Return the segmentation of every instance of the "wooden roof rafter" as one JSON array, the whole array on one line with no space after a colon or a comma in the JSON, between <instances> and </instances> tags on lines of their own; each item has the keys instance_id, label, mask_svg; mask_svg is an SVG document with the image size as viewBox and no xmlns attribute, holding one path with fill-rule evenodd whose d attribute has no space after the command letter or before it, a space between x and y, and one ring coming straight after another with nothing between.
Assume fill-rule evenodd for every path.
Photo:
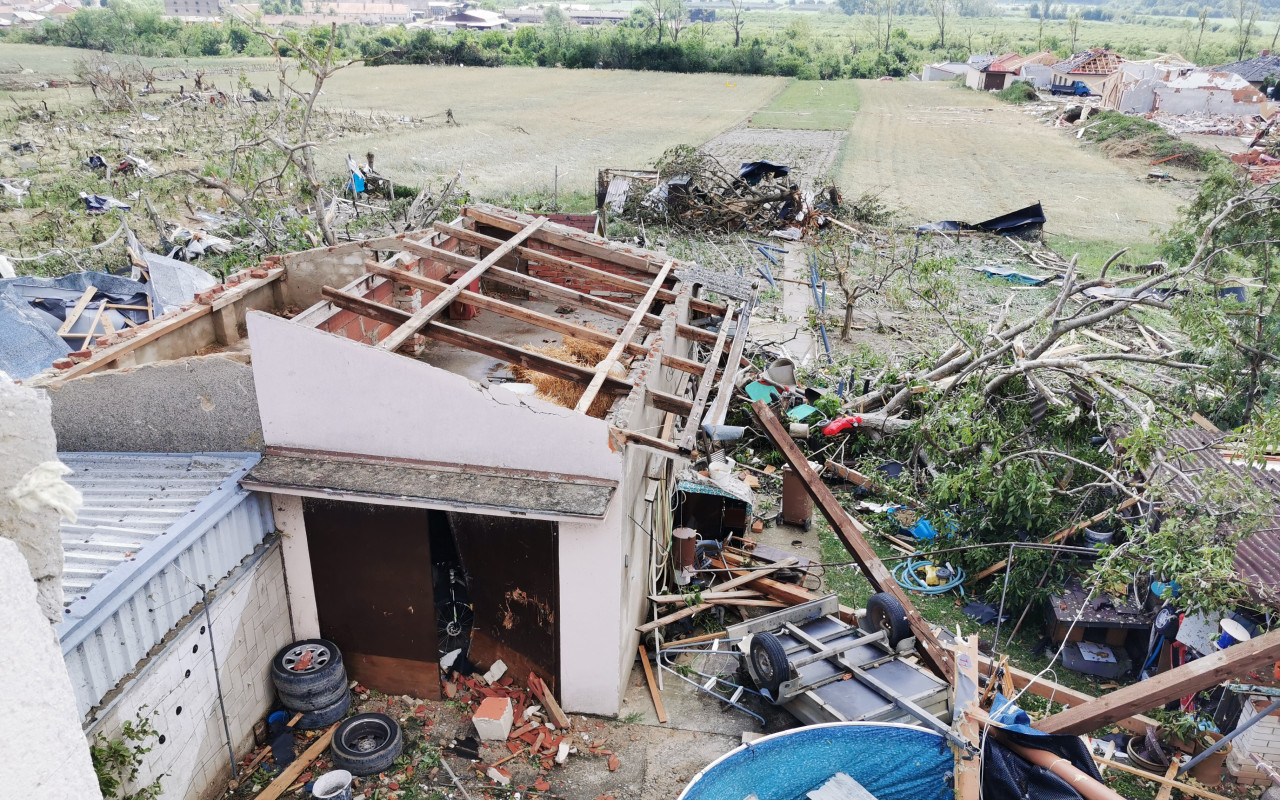
<instances>
[{"instance_id":1,"label":"wooden roof rafter","mask_svg":"<svg viewBox=\"0 0 1280 800\"><path fill-rule=\"evenodd\" d=\"M487 256L477 262L451 286L417 311L379 344L381 349L394 352L413 336L429 325L436 316L453 302L461 291L472 282L478 280L492 265L538 230L547 220L544 216L525 226L502 246L494 250Z\"/></svg>"}]
</instances>

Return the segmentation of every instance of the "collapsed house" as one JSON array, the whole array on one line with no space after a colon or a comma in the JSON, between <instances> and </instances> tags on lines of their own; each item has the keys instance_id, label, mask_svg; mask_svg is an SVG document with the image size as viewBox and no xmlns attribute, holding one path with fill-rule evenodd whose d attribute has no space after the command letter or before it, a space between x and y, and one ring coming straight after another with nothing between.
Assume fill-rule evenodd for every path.
<instances>
[{"instance_id":1,"label":"collapsed house","mask_svg":"<svg viewBox=\"0 0 1280 800\"><path fill-rule=\"evenodd\" d=\"M966 85L973 89L981 91L997 91L1005 89L1014 82L1027 76L1024 70L1028 67L1047 67L1059 61L1051 52L1046 52L1027 55L1010 52L995 58L981 57L975 60L971 58L966 71Z\"/></svg>"},{"instance_id":2,"label":"collapsed house","mask_svg":"<svg viewBox=\"0 0 1280 800\"><path fill-rule=\"evenodd\" d=\"M1155 89L1196 69L1196 65L1172 56L1155 59L1126 62L1104 80L1100 91L1102 108L1133 114L1147 113L1155 109Z\"/></svg>"}]
</instances>

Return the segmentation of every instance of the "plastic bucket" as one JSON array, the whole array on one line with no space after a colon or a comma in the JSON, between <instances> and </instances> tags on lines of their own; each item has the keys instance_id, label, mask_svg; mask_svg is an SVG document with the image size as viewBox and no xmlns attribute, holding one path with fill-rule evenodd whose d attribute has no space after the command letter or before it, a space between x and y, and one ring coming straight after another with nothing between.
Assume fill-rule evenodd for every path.
<instances>
[{"instance_id":1,"label":"plastic bucket","mask_svg":"<svg viewBox=\"0 0 1280 800\"><path fill-rule=\"evenodd\" d=\"M1085 528L1084 532L1086 541L1091 545L1095 547L1112 544L1114 536L1114 531L1103 531Z\"/></svg>"},{"instance_id":2,"label":"plastic bucket","mask_svg":"<svg viewBox=\"0 0 1280 800\"><path fill-rule=\"evenodd\" d=\"M776 384L791 386L796 384L795 368L795 364L790 358L780 358L771 363L765 372L765 376L772 382Z\"/></svg>"},{"instance_id":3,"label":"plastic bucket","mask_svg":"<svg viewBox=\"0 0 1280 800\"><path fill-rule=\"evenodd\" d=\"M353 777L350 772L343 770L335 770L324 774L315 780L312 789L312 796L318 800L351 800L352 796L351 786Z\"/></svg>"}]
</instances>

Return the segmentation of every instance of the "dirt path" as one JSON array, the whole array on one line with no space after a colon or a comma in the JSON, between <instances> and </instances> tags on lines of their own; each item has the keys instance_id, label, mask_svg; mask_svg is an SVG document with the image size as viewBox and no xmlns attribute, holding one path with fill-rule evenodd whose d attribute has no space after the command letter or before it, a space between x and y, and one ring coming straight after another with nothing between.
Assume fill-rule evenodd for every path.
<instances>
[{"instance_id":1,"label":"dirt path","mask_svg":"<svg viewBox=\"0 0 1280 800\"><path fill-rule=\"evenodd\" d=\"M1080 143L1064 131L1052 129L988 95L954 88L950 84L860 81L861 109L854 117L839 180L848 198L869 190L883 190L883 199L904 211L904 221L913 223L949 219L976 222L1041 200L1048 216L1046 231L1075 239L1126 243L1151 241L1152 230L1169 227L1182 200L1167 188L1145 183L1145 164L1108 159Z\"/></svg>"}]
</instances>

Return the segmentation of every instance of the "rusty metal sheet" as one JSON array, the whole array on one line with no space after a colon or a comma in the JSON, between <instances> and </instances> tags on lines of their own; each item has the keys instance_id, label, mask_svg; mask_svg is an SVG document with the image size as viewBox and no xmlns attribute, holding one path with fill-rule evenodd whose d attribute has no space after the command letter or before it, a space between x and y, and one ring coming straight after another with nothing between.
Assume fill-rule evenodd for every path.
<instances>
[{"instance_id":1,"label":"rusty metal sheet","mask_svg":"<svg viewBox=\"0 0 1280 800\"><path fill-rule=\"evenodd\" d=\"M467 576L474 617L469 660L486 668L499 658L507 665L509 673L522 683L532 671L558 695L559 662L558 555L557 529L554 522L459 513L447 514L462 563Z\"/></svg>"},{"instance_id":2,"label":"rusty metal sheet","mask_svg":"<svg viewBox=\"0 0 1280 800\"><path fill-rule=\"evenodd\" d=\"M428 515L425 509L303 498L303 508L322 636L335 642L343 652L350 676L376 691L439 699L440 687Z\"/></svg>"}]
</instances>

